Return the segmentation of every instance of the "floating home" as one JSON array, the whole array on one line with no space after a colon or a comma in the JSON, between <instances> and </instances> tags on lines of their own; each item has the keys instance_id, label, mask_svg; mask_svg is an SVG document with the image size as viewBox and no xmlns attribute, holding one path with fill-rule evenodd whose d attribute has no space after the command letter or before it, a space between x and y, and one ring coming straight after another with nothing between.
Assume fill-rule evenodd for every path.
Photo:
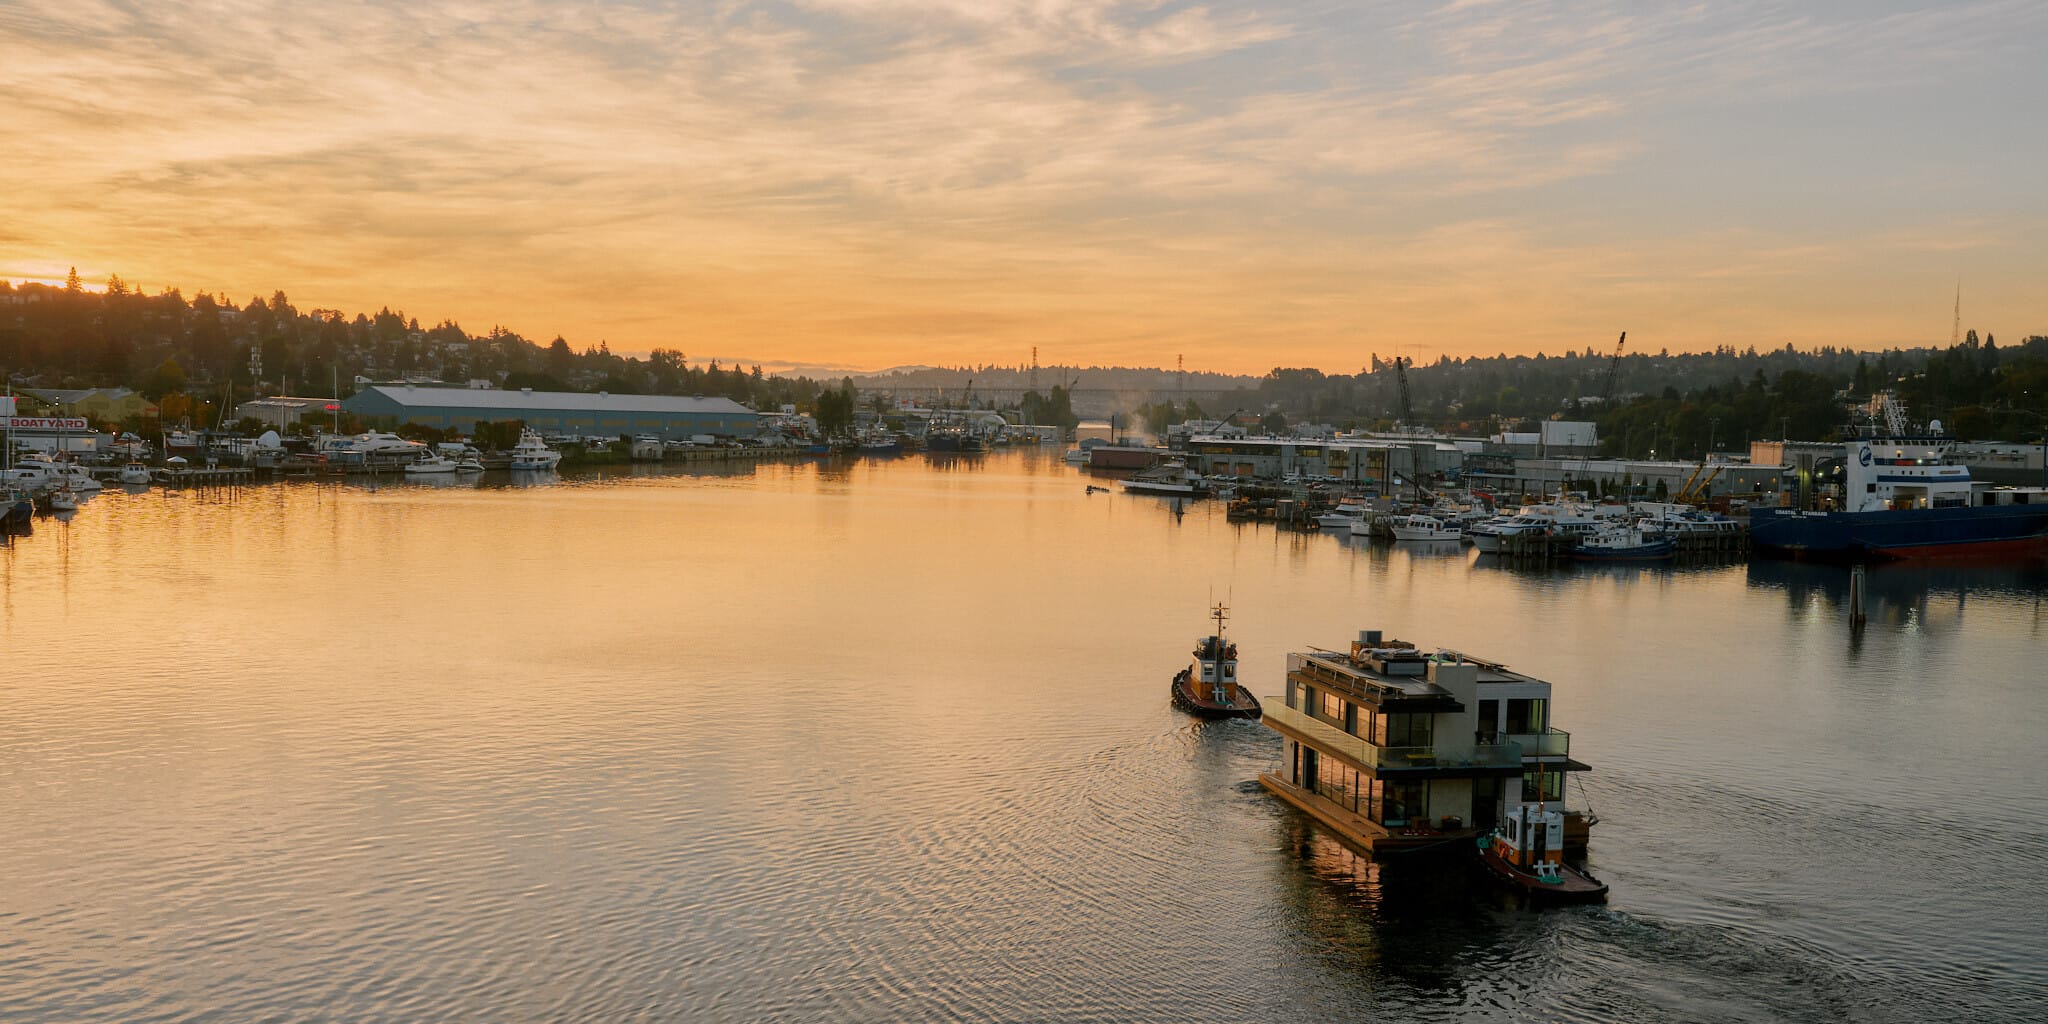
<instances>
[{"instance_id":1,"label":"floating home","mask_svg":"<svg viewBox=\"0 0 2048 1024\"><path fill-rule=\"evenodd\" d=\"M1431 847L1469 851L1472 838L1492 830L1525 805L1540 805L1545 812L1561 809L1568 774L1591 769L1570 756L1570 734L1550 726L1551 683L1454 651L1423 652L1410 643L1383 638L1379 631L1363 631L1347 652L1315 650L1287 654L1286 693L1265 698L1263 723L1282 737L1281 767L1259 777L1267 790L1315 818L1351 844L1372 855ZM1589 814L1564 810L1563 847L1567 855L1583 853L1592 819Z\"/></svg>"}]
</instances>

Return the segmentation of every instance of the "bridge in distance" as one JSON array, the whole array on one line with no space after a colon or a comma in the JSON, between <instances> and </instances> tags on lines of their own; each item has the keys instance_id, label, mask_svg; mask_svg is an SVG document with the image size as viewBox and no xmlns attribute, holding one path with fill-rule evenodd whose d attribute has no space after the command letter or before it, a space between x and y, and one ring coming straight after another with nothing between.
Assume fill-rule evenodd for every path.
<instances>
[{"instance_id":1,"label":"bridge in distance","mask_svg":"<svg viewBox=\"0 0 2048 1024\"><path fill-rule=\"evenodd\" d=\"M1215 407L1237 393L1236 389L1158 387L1091 387L1077 383L1069 392L1074 413L1084 419L1105 419L1114 413L1128 413L1142 406L1171 400L1178 404L1192 399L1211 415L1231 411ZM957 404L963 399L963 387L920 386L874 382L859 386L862 393L880 393L895 399L911 399L935 406L949 402ZM990 402L1003 407L1015 407L1031 388L1026 385L986 387L976 385L971 396L978 402ZM1041 389L1041 395L1051 388L1047 386Z\"/></svg>"}]
</instances>

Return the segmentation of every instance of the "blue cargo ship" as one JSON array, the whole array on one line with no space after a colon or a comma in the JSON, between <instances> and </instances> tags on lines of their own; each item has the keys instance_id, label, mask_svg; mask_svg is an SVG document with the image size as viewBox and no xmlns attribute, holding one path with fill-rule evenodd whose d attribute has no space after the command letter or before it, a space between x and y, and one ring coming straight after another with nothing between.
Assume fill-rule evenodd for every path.
<instances>
[{"instance_id":1,"label":"blue cargo ship","mask_svg":"<svg viewBox=\"0 0 2048 1024\"><path fill-rule=\"evenodd\" d=\"M1951 438L1896 437L1855 439L1845 445L1841 507L1832 511L1753 509L1750 519L1751 544L1761 553L1820 560L1915 559L2048 554L2048 488L1974 488L1968 469L1950 459Z\"/></svg>"}]
</instances>

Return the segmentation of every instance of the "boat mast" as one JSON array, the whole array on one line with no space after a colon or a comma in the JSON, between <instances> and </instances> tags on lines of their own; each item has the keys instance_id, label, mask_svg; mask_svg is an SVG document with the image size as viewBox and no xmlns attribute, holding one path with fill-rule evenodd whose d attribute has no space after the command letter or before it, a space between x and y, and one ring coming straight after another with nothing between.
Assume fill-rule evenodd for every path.
<instances>
[{"instance_id":1,"label":"boat mast","mask_svg":"<svg viewBox=\"0 0 2048 1024\"><path fill-rule=\"evenodd\" d=\"M1224 664L1227 645L1224 635L1224 626L1228 613L1227 605L1218 602L1212 609L1212 616L1217 623L1214 641L1215 679L1210 685L1210 696L1212 700L1221 700L1220 695L1228 692L1223 689ZM1226 703L1235 705L1235 697L1233 692Z\"/></svg>"}]
</instances>

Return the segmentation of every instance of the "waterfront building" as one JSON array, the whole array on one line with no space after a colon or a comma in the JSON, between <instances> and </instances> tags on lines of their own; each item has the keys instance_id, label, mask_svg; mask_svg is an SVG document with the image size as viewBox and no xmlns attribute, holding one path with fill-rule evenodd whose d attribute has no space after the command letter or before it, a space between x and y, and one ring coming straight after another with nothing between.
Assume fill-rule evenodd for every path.
<instances>
[{"instance_id":1,"label":"waterfront building","mask_svg":"<svg viewBox=\"0 0 2048 1024\"><path fill-rule=\"evenodd\" d=\"M1520 457L1589 457L1597 455L1599 443L1596 424L1585 421L1544 420L1538 424L1539 430L1532 432L1505 432L1488 438L1488 451Z\"/></svg>"},{"instance_id":2,"label":"waterfront building","mask_svg":"<svg viewBox=\"0 0 2048 1024\"><path fill-rule=\"evenodd\" d=\"M657 436L667 440L684 440L700 434L729 438L756 434L759 423L758 413L729 399L596 393L517 391L422 387L406 385L370 385L342 402L342 408L371 427L392 428L405 423L468 432L479 422L519 421L544 434Z\"/></svg>"},{"instance_id":3,"label":"waterfront building","mask_svg":"<svg viewBox=\"0 0 2048 1024\"><path fill-rule=\"evenodd\" d=\"M1204 474L1263 479L1293 478L1375 486L1384 493L1393 493L1402 482L1439 476L1463 458L1453 445L1447 450L1434 440L1331 439L1271 438L1196 436L1184 442L1187 464Z\"/></svg>"},{"instance_id":4,"label":"waterfront building","mask_svg":"<svg viewBox=\"0 0 2048 1024\"><path fill-rule=\"evenodd\" d=\"M1525 494L1535 496L1556 494L1562 489L1586 491L1604 487L1617 494L1630 487L1640 494L1654 494L1658 483L1664 483L1666 495L1677 495L1702 467L1695 461L1564 458L1512 458L1490 455L1473 459L1464 476L1465 484L1507 498ZM1784 465L1725 462L1709 466L1710 478L1701 492L1710 495L1768 495L1767 503L1774 503L1788 471Z\"/></svg>"},{"instance_id":5,"label":"waterfront building","mask_svg":"<svg viewBox=\"0 0 2048 1024\"><path fill-rule=\"evenodd\" d=\"M1263 723L1282 737L1280 768L1260 775L1260 784L1368 854L1441 845L1489 831L1523 803L1562 807L1567 773L1591 770L1570 756L1570 734L1550 726L1551 683L1452 650L1427 654L1403 641L1384 639L1379 631L1363 631L1347 652L1314 650L1286 654L1286 694L1265 697ZM1566 850L1584 849L1590 817L1568 810L1565 817Z\"/></svg>"},{"instance_id":6,"label":"waterfront building","mask_svg":"<svg viewBox=\"0 0 2048 1024\"><path fill-rule=\"evenodd\" d=\"M284 429L306 422L322 425L328 424L340 404L337 399L328 397L315 398L283 396L271 396L243 402L236 407L235 414L236 419L255 419L273 427Z\"/></svg>"},{"instance_id":7,"label":"waterfront building","mask_svg":"<svg viewBox=\"0 0 2048 1024\"><path fill-rule=\"evenodd\" d=\"M86 419L94 422L118 424L131 419L155 417L158 412L157 406L139 393L127 388L107 388L61 389L30 388L20 389L19 394L36 400L60 416Z\"/></svg>"}]
</instances>

